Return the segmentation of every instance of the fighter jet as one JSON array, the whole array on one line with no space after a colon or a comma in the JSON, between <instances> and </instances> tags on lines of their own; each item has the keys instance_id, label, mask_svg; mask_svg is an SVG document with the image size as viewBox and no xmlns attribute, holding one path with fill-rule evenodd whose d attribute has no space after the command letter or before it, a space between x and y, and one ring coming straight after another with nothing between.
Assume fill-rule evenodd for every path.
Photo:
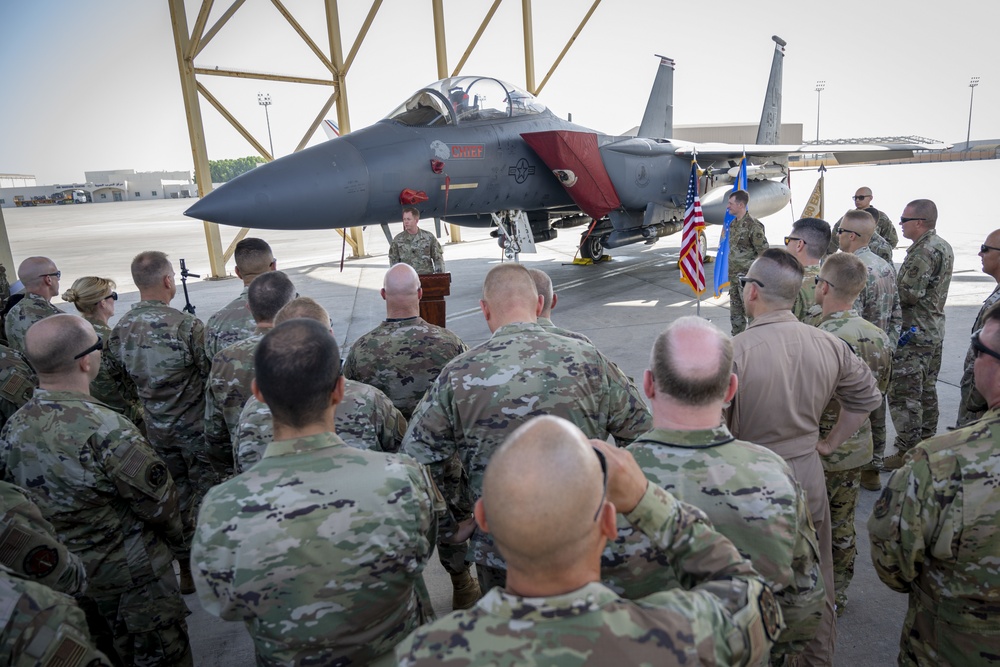
<instances>
[{"instance_id":1,"label":"fighter jet","mask_svg":"<svg viewBox=\"0 0 1000 667\"><path fill-rule=\"evenodd\" d=\"M503 227L505 238L515 238L513 223L526 220L535 241L555 239L557 230L587 225L581 237L581 256L596 260L608 249L640 242L650 243L681 230L691 161L695 156L706 174L702 205L707 222L722 224L727 199L742 156L747 156L751 209L758 218L782 210L791 199L787 181L789 154L884 151L884 157L908 155L926 145L856 145L831 147L778 145L784 39L774 36L775 50L756 143L752 145L698 144L672 139L673 60L662 57L637 137L604 135L558 117L527 91L491 77L465 76L443 79L421 89L378 123L255 168L208 194L184 213L190 217L234 226L267 229L330 229L398 222L402 205L417 205L422 215L469 227Z\"/></svg>"}]
</instances>

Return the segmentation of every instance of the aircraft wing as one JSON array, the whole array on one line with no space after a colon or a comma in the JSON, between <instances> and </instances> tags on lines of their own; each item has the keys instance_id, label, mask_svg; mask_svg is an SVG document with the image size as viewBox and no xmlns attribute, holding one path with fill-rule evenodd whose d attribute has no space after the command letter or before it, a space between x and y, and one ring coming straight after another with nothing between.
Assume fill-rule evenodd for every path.
<instances>
[{"instance_id":1,"label":"aircraft wing","mask_svg":"<svg viewBox=\"0 0 1000 667\"><path fill-rule=\"evenodd\" d=\"M952 146L945 144L917 143L855 144L826 144L780 145L705 143L682 142L674 140L675 154L682 156L691 156L696 153L707 158L738 160L744 154L750 157L772 157L807 154L833 153L840 163L857 162L875 159L887 159L912 156L914 151L945 150ZM844 155L844 160L840 159L839 155Z\"/></svg>"}]
</instances>

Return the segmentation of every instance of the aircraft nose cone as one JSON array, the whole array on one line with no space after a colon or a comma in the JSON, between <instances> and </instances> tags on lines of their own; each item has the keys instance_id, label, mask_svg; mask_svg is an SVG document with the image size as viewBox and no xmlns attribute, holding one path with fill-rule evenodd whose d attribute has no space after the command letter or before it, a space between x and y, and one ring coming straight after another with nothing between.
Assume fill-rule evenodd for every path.
<instances>
[{"instance_id":1,"label":"aircraft nose cone","mask_svg":"<svg viewBox=\"0 0 1000 667\"><path fill-rule=\"evenodd\" d=\"M266 229L324 229L360 225L368 206L369 176L366 163L355 147L342 137L260 166L219 187L186 210L185 216L232 226Z\"/></svg>"}]
</instances>

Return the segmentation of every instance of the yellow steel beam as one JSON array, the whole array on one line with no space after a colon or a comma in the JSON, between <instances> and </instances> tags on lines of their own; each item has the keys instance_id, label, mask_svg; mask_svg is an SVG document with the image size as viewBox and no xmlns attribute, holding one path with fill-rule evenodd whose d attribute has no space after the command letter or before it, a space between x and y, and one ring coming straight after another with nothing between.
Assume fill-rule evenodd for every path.
<instances>
[{"instance_id":1,"label":"yellow steel beam","mask_svg":"<svg viewBox=\"0 0 1000 667\"><path fill-rule=\"evenodd\" d=\"M192 60L198 56L219 31L230 19L240 7L244 4L245 0L234 0L233 4L226 10L220 18L199 41L197 48L192 51L189 60Z\"/></svg>"},{"instance_id":2,"label":"yellow steel beam","mask_svg":"<svg viewBox=\"0 0 1000 667\"><path fill-rule=\"evenodd\" d=\"M484 19L469 44L458 64L450 76L457 76L464 66L467 60L478 43L487 26L488 26L501 3L503 0L494 0Z\"/></svg>"},{"instance_id":3,"label":"yellow steel beam","mask_svg":"<svg viewBox=\"0 0 1000 667\"><path fill-rule=\"evenodd\" d=\"M601 2L601 0L594 0L593 4L554 62L542 81L532 93L537 95L543 88L583 29Z\"/></svg>"},{"instance_id":4,"label":"yellow steel beam","mask_svg":"<svg viewBox=\"0 0 1000 667\"><path fill-rule=\"evenodd\" d=\"M183 0L169 0L170 13L183 97L199 192L199 196L204 196L212 190L211 176L197 90L197 84L192 60L185 57L189 46L188 24ZM211 278L225 278L225 262L222 256L221 237L217 223L203 222L210 264Z\"/></svg>"},{"instance_id":5,"label":"yellow steel beam","mask_svg":"<svg viewBox=\"0 0 1000 667\"><path fill-rule=\"evenodd\" d=\"M243 78L319 85L332 86L336 85L335 80L319 79L289 75L269 74L257 72L234 70L227 70L211 68L195 67L193 73L202 75Z\"/></svg>"},{"instance_id":6,"label":"yellow steel beam","mask_svg":"<svg viewBox=\"0 0 1000 667\"><path fill-rule=\"evenodd\" d=\"M16 272L16 267L13 261L12 252L6 226L3 215L2 208L0 208L0 262L6 270L8 282L12 285L18 278Z\"/></svg>"},{"instance_id":7,"label":"yellow steel beam","mask_svg":"<svg viewBox=\"0 0 1000 667\"><path fill-rule=\"evenodd\" d=\"M442 79L448 77L447 56L443 0L432 0L432 8L434 31L434 38L438 79Z\"/></svg>"},{"instance_id":8,"label":"yellow steel beam","mask_svg":"<svg viewBox=\"0 0 1000 667\"><path fill-rule=\"evenodd\" d=\"M374 19L382 4L382 0L374 0L367 16L361 27L353 45L344 63L342 72L346 76L360 47L366 36Z\"/></svg>"},{"instance_id":9,"label":"yellow steel beam","mask_svg":"<svg viewBox=\"0 0 1000 667\"><path fill-rule=\"evenodd\" d=\"M534 55L533 48L533 28L532 23L531 0L522 0L522 13L526 80L526 88L531 94L536 94L535 85Z\"/></svg>"},{"instance_id":10,"label":"yellow steel beam","mask_svg":"<svg viewBox=\"0 0 1000 667\"><path fill-rule=\"evenodd\" d=\"M186 55L188 59L193 59L194 55L199 49L199 45L203 36L206 23L214 3L214 0L204 0L191 33L190 41Z\"/></svg>"},{"instance_id":11,"label":"yellow steel beam","mask_svg":"<svg viewBox=\"0 0 1000 667\"><path fill-rule=\"evenodd\" d=\"M333 73L335 73L333 65L323 52L317 46L297 21L279 0L272 0L272 3L305 43L313 52L322 63L326 67Z\"/></svg>"},{"instance_id":12,"label":"yellow steel beam","mask_svg":"<svg viewBox=\"0 0 1000 667\"><path fill-rule=\"evenodd\" d=\"M200 83L197 83L197 89L214 108L268 161L273 160L273 157L213 95Z\"/></svg>"},{"instance_id":13,"label":"yellow steel beam","mask_svg":"<svg viewBox=\"0 0 1000 667\"><path fill-rule=\"evenodd\" d=\"M351 228L352 235L347 235L344 229L338 229L333 230L344 239L345 239L348 245L352 250L352 256L358 256L358 248L356 240L354 238L353 231L360 228Z\"/></svg>"},{"instance_id":14,"label":"yellow steel beam","mask_svg":"<svg viewBox=\"0 0 1000 667\"><path fill-rule=\"evenodd\" d=\"M335 102L337 107L338 123L342 135L351 132L344 62L342 47L341 28L339 18L339 11L338 0L325 0L327 19L327 27L331 58L334 68L334 77L338 94ZM352 247L352 256L357 257L365 256L363 230L358 227L350 229L350 236L353 240Z\"/></svg>"},{"instance_id":15,"label":"yellow steel beam","mask_svg":"<svg viewBox=\"0 0 1000 667\"><path fill-rule=\"evenodd\" d=\"M304 148L316 130L323 121L334 104L337 98L339 91L335 90L321 109L312 123L306 131L299 143L296 147L293 152L298 152Z\"/></svg>"}]
</instances>

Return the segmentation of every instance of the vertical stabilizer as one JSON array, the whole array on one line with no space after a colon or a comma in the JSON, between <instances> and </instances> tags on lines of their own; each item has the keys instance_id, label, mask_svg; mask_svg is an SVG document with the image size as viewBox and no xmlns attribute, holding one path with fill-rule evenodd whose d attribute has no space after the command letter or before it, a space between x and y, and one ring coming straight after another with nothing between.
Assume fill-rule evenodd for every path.
<instances>
[{"instance_id":1,"label":"vertical stabilizer","mask_svg":"<svg viewBox=\"0 0 1000 667\"><path fill-rule=\"evenodd\" d=\"M659 55L660 63L638 132L638 137L667 138L671 137L673 130L673 84L674 60Z\"/></svg>"},{"instance_id":2,"label":"vertical stabilizer","mask_svg":"<svg viewBox=\"0 0 1000 667\"><path fill-rule=\"evenodd\" d=\"M769 79L757 136L755 144L772 145L779 143L779 137L781 122L781 105L783 64L785 41L777 36L771 36L776 45L772 61Z\"/></svg>"}]
</instances>

